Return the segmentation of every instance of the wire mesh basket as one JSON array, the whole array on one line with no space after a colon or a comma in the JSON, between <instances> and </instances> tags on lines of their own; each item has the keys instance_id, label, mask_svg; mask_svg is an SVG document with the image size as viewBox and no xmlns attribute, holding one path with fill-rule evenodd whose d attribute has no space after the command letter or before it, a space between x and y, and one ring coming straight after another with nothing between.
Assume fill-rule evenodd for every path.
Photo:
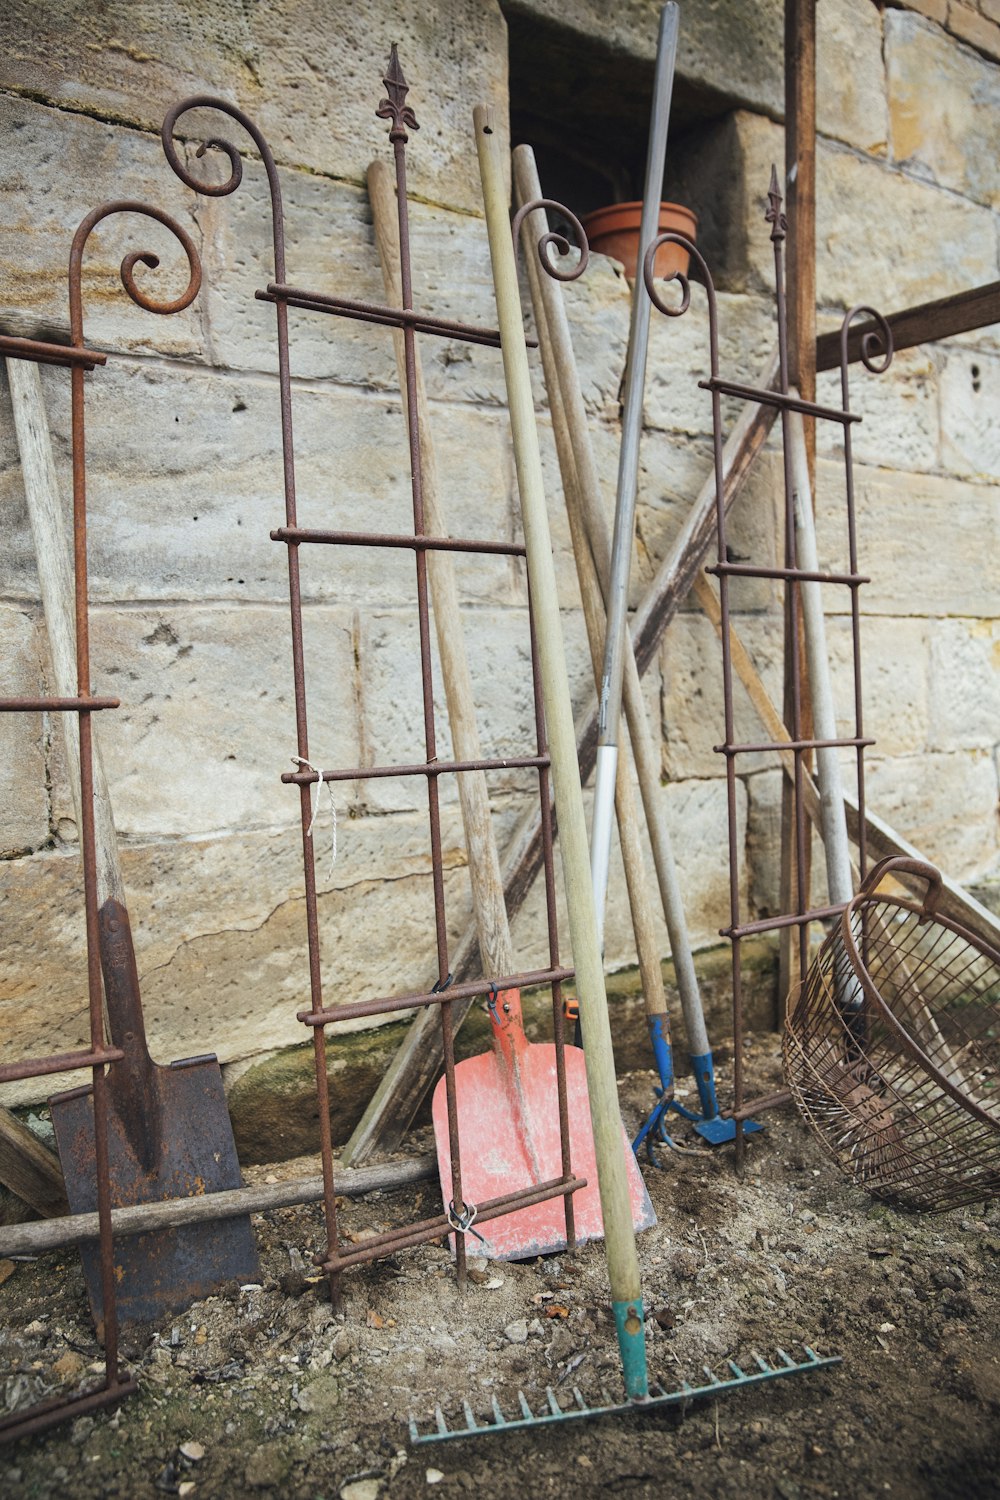
<instances>
[{"instance_id":1,"label":"wire mesh basket","mask_svg":"<svg viewBox=\"0 0 1000 1500\"><path fill-rule=\"evenodd\" d=\"M785 1079L801 1112L841 1168L870 1193L915 1208L939 1212L995 1196L1000 1188L1000 951L979 934L936 912L943 885L938 871L922 862L896 857L877 865L821 946L785 1025L784 1050ZM923 904L904 895L877 892L882 878L894 870L923 877L929 886Z\"/></svg>"}]
</instances>

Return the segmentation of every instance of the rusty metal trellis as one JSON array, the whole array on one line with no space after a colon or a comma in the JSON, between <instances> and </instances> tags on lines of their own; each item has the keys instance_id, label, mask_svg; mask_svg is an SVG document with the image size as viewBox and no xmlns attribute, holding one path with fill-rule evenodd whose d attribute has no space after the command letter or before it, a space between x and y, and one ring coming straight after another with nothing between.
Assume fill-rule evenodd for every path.
<instances>
[{"instance_id":1,"label":"rusty metal trellis","mask_svg":"<svg viewBox=\"0 0 1000 1500\"><path fill-rule=\"evenodd\" d=\"M477 1221L486 1221L559 1195L564 1198L567 1242L574 1245L573 1193L587 1184L573 1174L566 1098L561 985L573 972L559 963L549 766L530 596L528 601L536 745L531 753L499 759L441 760L437 757L427 565L429 551L525 557L523 543L429 535L425 530L415 364L415 335L420 332L499 348L498 331L425 313L413 306L405 147L418 122L406 99L408 91L394 44L384 80L386 95L375 112L389 123L397 189L402 307L392 307L304 289L288 282L281 189L272 153L254 122L226 101L198 94L172 107L163 123L164 152L177 175L193 190L224 197L239 186L243 167L235 146L216 137L204 144L226 154L232 171L224 184L210 184L197 179L182 162L173 139L178 119L193 109L211 108L237 121L251 137L266 169L271 194L274 278L256 297L275 304L283 458L285 523L270 535L287 547L298 762L310 765L299 554L303 545L406 549L414 555L425 759L414 763L285 772L280 779L299 788L311 1004L297 1016L313 1032L328 1249L315 1258L329 1276L333 1301L339 1299L341 1273L350 1266L454 1233L458 1284L466 1282L466 1231L473 1217L463 1197L460 1130L456 1103L452 1002L500 990L546 985L551 988L561 1146L561 1176L473 1206ZM310 790L319 782L356 781L390 777L422 777L426 781L438 975L431 987L417 992L326 1004L323 992ZM362 1245L342 1248L339 1237L331 1134L326 1027L335 1022L431 1006L439 1007L444 1057L453 1200L447 1212L367 1238ZM403 331L405 359L404 399L408 430L413 522L412 534L302 528L298 525L290 373L289 309L327 313ZM450 970L439 801L440 778L474 771L495 772L515 768L535 770L540 798L548 944L548 967L454 984Z\"/></svg>"},{"instance_id":2,"label":"rusty metal trellis","mask_svg":"<svg viewBox=\"0 0 1000 1500\"><path fill-rule=\"evenodd\" d=\"M85 375L106 363L106 354L88 348L84 342L81 281L83 253L90 234L102 220L120 213L135 213L163 224L177 239L187 255L190 282L181 296L169 302L156 302L135 283L134 269L139 262L155 269L159 258L147 252L130 252L121 262L121 280L131 300L148 311L167 314L185 309L198 293L202 272L193 242L184 230L160 209L132 200L115 200L95 208L79 225L71 246L68 277L71 343L67 345L0 334L0 355L68 368L71 373L71 414L73 498L73 544L77 695L0 698L0 712L46 713L69 712L78 716L80 755L80 843L83 872L90 1042L88 1047L0 1064L0 1083L56 1075L86 1068L92 1069L96 1189L100 1233L98 1247L103 1307L104 1376L102 1385L70 1397L56 1397L0 1419L0 1443L46 1430L58 1422L118 1403L137 1389L137 1379L120 1368L108 1145L107 1066L124 1058L122 1049L107 1044L103 1012L103 993L98 931L97 857L95 840L92 713L119 707L118 698L92 695L90 677L85 416Z\"/></svg>"},{"instance_id":3,"label":"rusty metal trellis","mask_svg":"<svg viewBox=\"0 0 1000 1500\"><path fill-rule=\"evenodd\" d=\"M730 885L730 923L719 931L732 942L734 1106L737 1168L742 1166L745 1150L744 1122L750 1114L789 1098L786 1092L747 1104L744 1099L743 1054L743 1001L741 946L743 938L789 927L797 927L801 974L807 974L810 923L832 919L843 911L844 903L811 909L805 882L808 818L804 795L805 757L813 750L848 747L855 752L858 805L858 854L862 879L866 870L864 749L875 742L864 734L861 665L859 588L869 580L858 572L851 426L862 419L849 408L848 342L852 323L863 315L874 321L863 339L861 357L869 372L883 374L892 359L892 337L885 319L872 308L858 304L844 316L840 334L841 407L829 407L802 399L790 389L783 247L787 230L776 173L772 167L765 221L770 224L774 259L779 368L776 388L758 388L721 378L719 367L717 300L713 280L704 258L691 242L677 233L660 234L645 256L643 274L651 300L660 312L671 317L685 314L691 302L687 277L674 273L681 286L681 300L675 306L664 300L654 284L653 267L658 246L674 242L689 252L699 267L707 295L711 374L698 385L711 393L717 529L717 562L705 570L719 578L725 738L715 749L725 757ZM784 566L772 567L730 560L726 525L721 404L723 394L776 407L781 417L784 491ZM737 759L744 754L761 753L792 754L797 877L795 911L750 921L743 918L739 882L742 860L738 834ZM787 739L746 743L735 740L733 666L729 587L732 578L769 579L786 586L787 647L791 671L791 712ZM843 572L811 571L798 567L789 419L792 412L842 426L848 566ZM805 735L802 697L800 585L806 581L841 586L850 591L854 717L854 734L826 740Z\"/></svg>"}]
</instances>

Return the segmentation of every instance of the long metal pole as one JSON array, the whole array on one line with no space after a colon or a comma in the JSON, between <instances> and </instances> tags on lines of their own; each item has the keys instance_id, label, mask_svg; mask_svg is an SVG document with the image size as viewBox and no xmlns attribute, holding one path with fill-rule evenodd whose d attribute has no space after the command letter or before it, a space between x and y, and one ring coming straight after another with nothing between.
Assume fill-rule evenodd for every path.
<instances>
[{"instance_id":1,"label":"long metal pole","mask_svg":"<svg viewBox=\"0 0 1000 1500\"><path fill-rule=\"evenodd\" d=\"M474 118L524 532L531 599L534 610L572 949L581 1008L586 1010L585 1060L611 1293L626 1390L631 1399L649 1397L640 1275L633 1227L605 983L588 867L588 847L575 735L519 290L509 219L502 150L491 108L478 106Z\"/></svg>"},{"instance_id":2,"label":"long metal pole","mask_svg":"<svg viewBox=\"0 0 1000 1500\"><path fill-rule=\"evenodd\" d=\"M607 602L607 630L599 697L595 795L591 839L591 868L600 943L602 950L620 721L629 575L633 542L650 309L650 302L638 269L658 227L679 24L679 8L672 0L661 11L637 269L633 287L612 553Z\"/></svg>"}]
</instances>

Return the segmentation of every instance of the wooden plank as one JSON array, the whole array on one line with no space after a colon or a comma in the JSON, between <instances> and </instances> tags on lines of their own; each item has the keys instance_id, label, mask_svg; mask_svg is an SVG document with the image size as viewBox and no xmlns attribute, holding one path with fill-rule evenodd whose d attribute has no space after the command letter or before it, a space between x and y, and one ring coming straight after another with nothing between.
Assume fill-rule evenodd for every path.
<instances>
[{"instance_id":1,"label":"wooden plank","mask_svg":"<svg viewBox=\"0 0 1000 1500\"><path fill-rule=\"evenodd\" d=\"M383 1077L342 1155L345 1162L356 1166L398 1146L442 1066L439 1023L426 1008L414 1018L409 1031ZM706 479L685 522L636 612L632 629L633 645L640 674L646 670L655 656L665 630L689 592L715 536L715 474ZM774 423L776 408L747 405L723 449L724 504L729 510ZM508 914L511 922L523 903L541 864L540 816L533 806L522 816L503 860L503 880ZM593 699L576 724L580 771L584 779L594 767L597 733L597 704ZM470 977L476 951L474 927L467 927L452 955L455 981ZM454 1002L452 1016L456 1032L473 1002ZM760 383L771 387L777 375L777 355L773 355Z\"/></svg>"},{"instance_id":2,"label":"wooden plank","mask_svg":"<svg viewBox=\"0 0 1000 1500\"><path fill-rule=\"evenodd\" d=\"M47 1218L67 1214L68 1208L62 1170L56 1155L42 1144L30 1129L6 1108L0 1108L0 1182L36 1212Z\"/></svg>"},{"instance_id":3,"label":"wooden plank","mask_svg":"<svg viewBox=\"0 0 1000 1500\"><path fill-rule=\"evenodd\" d=\"M172 1199L112 1210L113 1235L128 1235L268 1211L322 1201L324 1194L323 1176L319 1175L192 1197ZM0 1228L0 1257L36 1254L99 1239L98 1213L67 1215L63 1209L63 1217ZM377 1190L389 1190L434 1177L438 1166L435 1152L404 1160L354 1171L335 1167L337 1195L354 1196Z\"/></svg>"},{"instance_id":4,"label":"wooden plank","mask_svg":"<svg viewBox=\"0 0 1000 1500\"><path fill-rule=\"evenodd\" d=\"M986 285L889 314L887 320L892 331L894 348L897 352L920 344L934 342L990 326L1000 321L1000 280ZM840 361L840 329L835 329L818 337L816 343L816 368L820 371L838 368ZM848 344L849 363L860 360L862 338L868 332L876 331L876 324L859 322L851 328Z\"/></svg>"}]
</instances>

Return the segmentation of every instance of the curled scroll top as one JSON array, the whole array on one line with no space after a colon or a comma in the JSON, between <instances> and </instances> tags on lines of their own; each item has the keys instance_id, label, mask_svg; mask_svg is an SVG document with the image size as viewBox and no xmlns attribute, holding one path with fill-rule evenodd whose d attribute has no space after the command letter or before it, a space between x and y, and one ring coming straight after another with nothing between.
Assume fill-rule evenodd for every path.
<instances>
[{"instance_id":1,"label":"curled scroll top","mask_svg":"<svg viewBox=\"0 0 1000 1500\"><path fill-rule=\"evenodd\" d=\"M387 97L381 100L376 111L377 117L392 121L389 136L390 141L408 141L407 129L416 130L420 128L412 108L405 103L409 88L399 62L397 45L393 42L386 74L383 79L387 92Z\"/></svg>"},{"instance_id":2,"label":"curled scroll top","mask_svg":"<svg viewBox=\"0 0 1000 1500\"><path fill-rule=\"evenodd\" d=\"M81 286L83 253L91 233L104 219L123 213L137 214L160 223L173 235L184 251L188 265L188 285L180 295L171 299L163 300L153 297L136 282L135 267L141 264L155 271L160 265L160 258L151 251L138 250L127 253L120 263L121 282L132 301L145 310L160 315L167 315L184 310L193 302L201 287L202 269L197 250L190 236L172 217L159 208L133 200L117 200L97 207L79 225L72 243L69 265L69 293L71 332L74 345L83 347L82 291Z\"/></svg>"},{"instance_id":3,"label":"curled scroll top","mask_svg":"<svg viewBox=\"0 0 1000 1500\"><path fill-rule=\"evenodd\" d=\"M584 273L589 261L589 243L581 222L570 210L555 200L540 198L524 204L517 212L512 222L512 234L516 256L520 243L520 232L526 218L535 211L549 209L561 217L572 230L574 241L570 241L564 233L549 230L540 236L535 247L539 261L544 271L555 280L567 282L577 279ZM553 251L564 257L570 255L574 242L580 252L579 261L567 267L561 267L550 256Z\"/></svg>"}]
</instances>

